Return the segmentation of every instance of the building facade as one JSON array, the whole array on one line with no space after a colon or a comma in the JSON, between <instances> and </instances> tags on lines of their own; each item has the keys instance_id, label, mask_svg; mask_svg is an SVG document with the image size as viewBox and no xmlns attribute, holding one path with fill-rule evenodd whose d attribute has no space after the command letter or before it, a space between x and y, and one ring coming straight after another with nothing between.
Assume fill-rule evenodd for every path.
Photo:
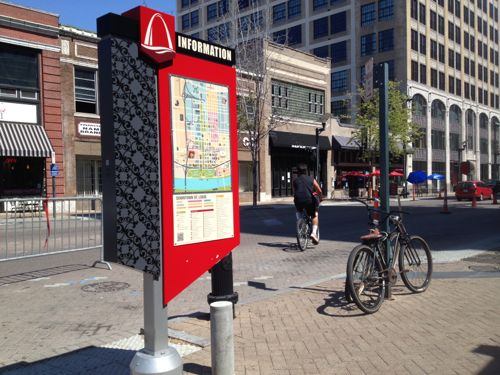
<instances>
[{"instance_id":1,"label":"building facade","mask_svg":"<svg viewBox=\"0 0 500 375\"><path fill-rule=\"evenodd\" d=\"M53 191L58 195L64 194L64 168L61 117L61 81L60 66L59 19L57 15L0 1L0 177L0 198L35 196L52 196ZM57 165L59 172L57 176L51 178L51 165Z\"/></svg>"},{"instance_id":2,"label":"building facade","mask_svg":"<svg viewBox=\"0 0 500 375\"><path fill-rule=\"evenodd\" d=\"M389 79L401 82L401 89L411 98L414 111L413 121L421 124L425 136L413 145L407 147L407 173L412 169L445 174L449 188L460 179L471 178L479 179L500 178L499 131L500 122L499 83L498 0L303 0L271 1L267 0L219 1L177 0L177 27L179 31L208 39L213 38L221 29L229 36L249 24L262 25L261 30L274 40L331 60L331 93L330 112L343 122L352 123L359 99L356 93L364 78L364 65L372 57L375 64L386 62L389 67ZM236 5L238 13L231 19L228 15Z\"/></svg>"},{"instance_id":3,"label":"building facade","mask_svg":"<svg viewBox=\"0 0 500 375\"><path fill-rule=\"evenodd\" d=\"M266 124L262 127L269 130L261 140L260 151L258 156L259 196L260 201L293 196L292 182L297 173L297 164L302 163L307 164L309 174L314 176L316 172L316 158L319 157L319 169L318 180L326 195L331 189L332 157L331 144L331 120L325 117L325 103L329 103L329 80L330 64L328 60L272 42L264 40L263 45L267 72L263 78L264 84L262 89L269 94L262 97L264 116L269 122L276 121L272 124ZM239 135L240 139L239 148L240 198L244 201L250 201L252 193L252 162L249 147L250 137L248 133L240 128ZM243 81L245 75L241 75L237 93L241 100L252 92L252 80ZM324 122L325 129L316 139L316 130L322 128Z\"/></svg>"},{"instance_id":4,"label":"building facade","mask_svg":"<svg viewBox=\"0 0 500 375\"><path fill-rule=\"evenodd\" d=\"M62 88L62 115L64 150L66 196L79 196L98 195L102 193L101 170L100 117L99 115L97 81L97 45L98 39L95 33L90 32L67 26L60 26L61 56L60 60Z\"/></svg>"}]
</instances>

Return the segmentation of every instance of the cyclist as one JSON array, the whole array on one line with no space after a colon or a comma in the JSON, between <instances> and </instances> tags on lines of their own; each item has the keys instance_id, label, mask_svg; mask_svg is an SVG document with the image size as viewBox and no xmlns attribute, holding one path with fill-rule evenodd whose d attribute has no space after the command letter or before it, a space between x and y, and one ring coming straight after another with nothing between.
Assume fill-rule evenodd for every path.
<instances>
[{"instance_id":1,"label":"cyclist","mask_svg":"<svg viewBox=\"0 0 500 375\"><path fill-rule=\"evenodd\" d=\"M319 241L317 236L319 223L318 212L319 200L314 197L315 195L321 198L322 193L319 185L313 177L307 175L307 165L301 162L298 166L298 175L294 180L292 186L294 194L294 203L297 211L296 216L298 221L301 217L301 212L305 209L308 215L311 216L313 228L310 236L314 244L318 244Z\"/></svg>"}]
</instances>

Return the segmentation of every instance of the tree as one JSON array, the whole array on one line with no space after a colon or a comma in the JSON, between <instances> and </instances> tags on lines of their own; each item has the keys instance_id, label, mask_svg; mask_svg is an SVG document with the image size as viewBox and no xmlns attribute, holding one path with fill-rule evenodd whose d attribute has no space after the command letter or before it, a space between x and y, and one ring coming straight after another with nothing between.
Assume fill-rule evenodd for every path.
<instances>
[{"instance_id":1,"label":"tree","mask_svg":"<svg viewBox=\"0 0 500 375\"><path fill-rule=\"evenodd\" d=\"M389 99L389 150L391 157L396 158L403 155L407 146L421 136L422 132L420 126L412 121L411 110L407 105L408 98L404 93L399 90L400 82L389 81L388 93ZM362 145L362 158L368 162L373 168L380 149L379 120L379 99L378 90L374 90L374 94L371 100L367 101L361 101L356 117L356 124L359 127L353 133L353 139ZM360 87L359 92L360 97L364 98L364 90Z\"/></svg>"},{"instance_id":2,"label":"tree","mask_svg":"<svg viewBox=\"0 0 500 375\"><path fill-rule=\"evenodd\" d=\"M268 47L269 42L267 37L269 21L262 10L258 10L256 1L230 1L227 9L222 9L221 24L208 30L209 40L235 48L236 52L237 86L238 100L237 107L238 129L240 134L244 134L249 140L245 145L249 150L251 156L252 170L252 199L253 207L257 206L259 188L258 184L260 151L270 132L289 121L290 112L285 117L279 107L271 105L273 98L271 80L268 74L271 70L276 58ZM251 13L244 16L239 16L243 6L245 11L252 9ZM279 42L286 43L286 37Z\"/></svg>"}]
</instances>

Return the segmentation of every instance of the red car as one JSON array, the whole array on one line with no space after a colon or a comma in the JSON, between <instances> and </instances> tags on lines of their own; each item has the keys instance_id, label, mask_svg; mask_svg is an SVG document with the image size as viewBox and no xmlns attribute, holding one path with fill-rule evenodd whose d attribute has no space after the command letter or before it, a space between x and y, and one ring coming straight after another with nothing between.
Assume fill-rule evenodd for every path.
<instances>
[{"instance_id":1,"label":"red car","mask_svg":"<svg viewBox=\"0 0 500 375\"><path fill-rule=\"evenodd\" d=\"M491 188L487 186L484 182L480 181L463 181L465 182L460 182L456 185L455 192L456 200L460 201L463 199L468 199L472 200L472 199L475 194L476 199L480 200L487 199L491 199L493 192Z\"/></svg>"}]
</instances>

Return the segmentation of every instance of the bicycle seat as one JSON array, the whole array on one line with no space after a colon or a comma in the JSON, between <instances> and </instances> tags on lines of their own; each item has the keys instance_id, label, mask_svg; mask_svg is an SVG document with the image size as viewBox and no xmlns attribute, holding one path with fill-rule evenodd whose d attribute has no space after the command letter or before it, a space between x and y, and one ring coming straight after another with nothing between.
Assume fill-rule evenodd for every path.
<instances>
[{"instance_id":1,"label":"bicycle seat","mask_svg":"<svg viewBox=\"0 0 500 375\"><path fill-rule=\"evenodd\" d=\"M374 229L376 230L373 230L368 234L361 236L360 235L360 240L363 241L371 241L380 239L383 236L378 229Z\"/></svg>"}]
</instances>

